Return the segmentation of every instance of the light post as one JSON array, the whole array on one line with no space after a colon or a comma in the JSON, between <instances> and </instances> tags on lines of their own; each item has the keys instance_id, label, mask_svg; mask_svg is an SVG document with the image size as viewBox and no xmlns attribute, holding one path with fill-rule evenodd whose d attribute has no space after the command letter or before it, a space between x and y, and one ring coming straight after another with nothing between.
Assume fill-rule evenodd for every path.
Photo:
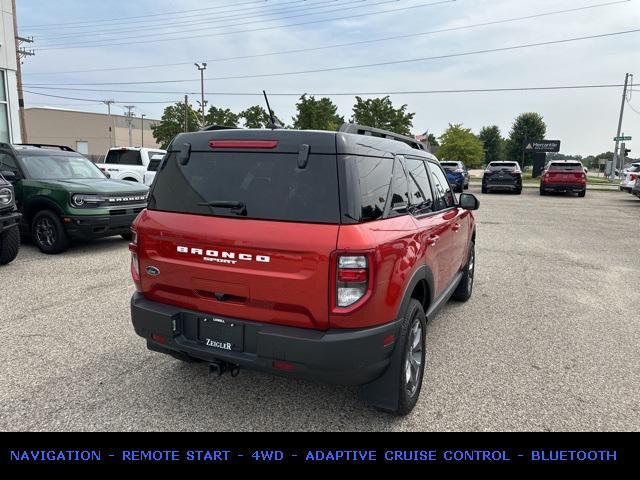
<instances>
[{"instance_id":1,"label":"light post","mask_svg":"<svg viewBox=\"0 0 640 480\"><path fill-rule=\"evenodd\" d=\"M142 134L141 143L141 147L144 148L144 119L146 115L145 114L141 114L141 136Z\"/></svg>"},{"instance_id":2,"label":"light post","mask_svg":"<svg viewBox=\"0 0 640 480\"><path fill-rule=\"evenodd\" d=\"M204 72L207 67L207 63L195 63L195 65L200 72L201 84L201 120L202 122L201 126L204 126L205 120L205 113L204 78Z\"/></svg>"}]
</instances>

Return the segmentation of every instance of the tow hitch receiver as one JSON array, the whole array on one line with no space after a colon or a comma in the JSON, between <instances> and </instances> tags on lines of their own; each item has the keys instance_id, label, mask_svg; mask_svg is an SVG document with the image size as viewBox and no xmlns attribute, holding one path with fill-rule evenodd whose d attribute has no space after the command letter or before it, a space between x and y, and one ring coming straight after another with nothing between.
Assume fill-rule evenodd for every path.
<instances>
[{"instance_id":1,"label":"tow hitch receiver","mask_svg":"<svg viewBox=\"0 0 640 480\"><path fill-rule=\"evenodd\" d=\"M228 371L229 371L231 376L235 378L239 375L240 369L239 365L233 364L227 362L221 361L215 361L209 364L209 371L212 376L219 377Z\"/></svg>"}]
</instances>

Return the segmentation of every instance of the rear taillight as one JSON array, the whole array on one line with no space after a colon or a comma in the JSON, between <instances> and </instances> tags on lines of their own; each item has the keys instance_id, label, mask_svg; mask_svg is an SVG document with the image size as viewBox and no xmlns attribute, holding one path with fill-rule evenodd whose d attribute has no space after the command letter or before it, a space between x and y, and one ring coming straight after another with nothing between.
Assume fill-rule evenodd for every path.
<instances>
[{"instance_id":1,"label":"rear taillight","mask_svg":"<svg viewBox=\"0 0 640 480\"><path fill-rule=\"evenodd\" d=\"M371 268L369 259L367 255L336 255L335 282L335 307L340 308L346 308L350 307L365 297L369 291L371 280Z\"/></svg>"},{"instance_id":2,"label":"rear taillight","mask_svg":"<svg viewBox=\"0 0 640 480\"><path fill-rule=\"evenodd\" d=\"M635 174L629 174L629 181L635 181L637 177L637 175Z\"/></svg>"},{"instance_id":3,"label":"rear taillight","mask_svg":"<svg viewBox=\"0 0 640 480\"><path fill-rule=\"evenodd\" d=\"M140 269L138 253L138 238L137 231L132 229L132 238L129 244L129 249L131 253L131 272L132 278L139 292L141 290L140 273Z\"/></svg>"}]
</instances>

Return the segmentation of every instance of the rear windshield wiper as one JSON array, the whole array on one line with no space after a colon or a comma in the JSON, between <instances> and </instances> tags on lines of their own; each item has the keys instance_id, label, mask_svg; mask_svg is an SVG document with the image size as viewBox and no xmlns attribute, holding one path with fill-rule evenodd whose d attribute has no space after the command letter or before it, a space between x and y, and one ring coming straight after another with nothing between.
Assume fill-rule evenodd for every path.
<instances>
[{"instance_id":1,"label":"rear windshield wiper","mask_svg":"<svg viewBox=\"0 0 640 480\"><path fill-rule=\"evenodd\" d=\"M217 208L223 208L232 210L235 213L239 215L246 216L247 212L245 203L240 201L212 201L208 202L204 202L198 203L198 206L207 206Z\"/></svg>"}]
</instances>

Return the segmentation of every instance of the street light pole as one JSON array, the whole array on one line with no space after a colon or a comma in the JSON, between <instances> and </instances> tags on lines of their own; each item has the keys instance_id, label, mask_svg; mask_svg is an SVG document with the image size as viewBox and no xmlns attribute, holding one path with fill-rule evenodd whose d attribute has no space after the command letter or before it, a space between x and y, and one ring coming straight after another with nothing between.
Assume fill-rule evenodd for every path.
<instances>
[{"instance_id":1,"label":"street light pole","mask_svg":"<svg viewBox=\"0 0 640 480\"><path fill-rule=\"evenodd\" d=\"M207 67L207 63L195 63L195 65L200 72L201 84L201 126L205 127L204 126L205 120L205 106L204 83L204 72Z\"/></svg>"},{"instance_id":2,"label":"street light pole","mask_svg":"<svg viewBox=\"0 0 640 480\"><path fill-rule=\"evenodd\" d=\"M141 147L144 148L144 119L146 115L145 114L141 114L141 133L142 137L141 142Z\"/></svg>"}]
</instances>

